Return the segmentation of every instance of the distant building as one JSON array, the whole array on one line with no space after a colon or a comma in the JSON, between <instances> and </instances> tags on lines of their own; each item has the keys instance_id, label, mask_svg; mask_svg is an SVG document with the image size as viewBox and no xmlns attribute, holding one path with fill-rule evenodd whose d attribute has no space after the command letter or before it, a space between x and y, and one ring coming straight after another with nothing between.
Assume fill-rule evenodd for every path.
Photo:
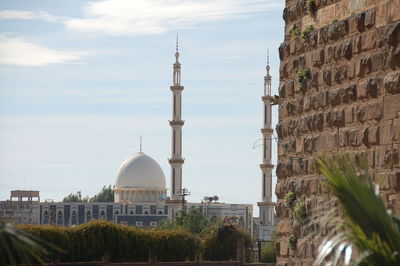
<instances>
[{"instance_id":1,"label":"distant building","mask_svg":"<svg viewBox=\"0 0 400 266\"><path fill-rule=\"evenodd\" d=\"M221 219L234 217L237 224L249 233L253 235L253 204L231 204L207 201L199 203L186 202L182 196L182 168L184 160L182 156L182 127L184 122L181 118L181 101L183 88L180 84L181 78L181 65L179 60L178 45L175 55L176 61L173 65L173 84L170 88L173 93L173 120L169 122L172 129L172 154L169 160L171 167L171 190L170 197L167 197L167 192L165 176L159 164L149 156L142 152L141 144L139 152L133 155L123 162L118 171L115 187L114 202L41 202L34 211L37 215L34 222L40 224L50 224L58 226L75 226L95 219L112 221L124 225L149 228L160 225L161 221L165 219L174 220L177 212L183 209L195 208L200 210L206 219L213 220L218 217Z\"/></svg>"},{"instance_id":2,"label":"distant building","mask_svg":"<svg viewBox=\"0 0 400 266\"><path fill-rule=\"evenodd\" d=\"M0 221L13 223L16 224L37 224L39 221L39 204L40 200L39 191L15 190L11 192L10 200L4 201L0 201Z\"/></svg>"}]
</instances>

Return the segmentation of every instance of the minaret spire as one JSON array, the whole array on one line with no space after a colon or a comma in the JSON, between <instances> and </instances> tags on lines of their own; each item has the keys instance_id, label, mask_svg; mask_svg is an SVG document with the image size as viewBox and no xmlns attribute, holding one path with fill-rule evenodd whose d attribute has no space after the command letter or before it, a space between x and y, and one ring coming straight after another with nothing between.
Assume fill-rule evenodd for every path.
<instances>
[{"instance_id":1,"label":"minaret spire","mask_svg":"<svg viewBox=\"0 0 400 266\"><path fill-rule=\"evenodd\" d=\"M272 110L272 101L273 97L271 95L271 79L269 61L269 50L267 50L267 59L266 74L264 77L264 95L262 96L264 115L263 127L261 130L263 137L263 151L262 162L260 165L262 172L262 181L261 202L257 202L260 209L260 226L259 239L267 241L271 239L260 239L266 237L264 231L272 231L269 227L274 225L274 209L275 203L272 202L272 170L274 166L271 161L271 154L273 129L271 128Z\"/></svg>"},{"instance_id":2,"label":"minaret spire","mask_svg":"<svg viewBox=\"0 0 400 266\"><path fill-rule=\"evenodd\" d=\"M176 61L173 65L173 86L169 86L173 94L173 120L168 122L172 129L172 145L171 157L169 160L171 167L171 200L181 200L182 178L182 168L184 161L182 157L182 129L184 122L181 117L182 107L182 92L184 88L181 84L181 65L179 61L179 40L177 34L176 41L176 54L175 52Z\"/></svg>"}]
</instances>

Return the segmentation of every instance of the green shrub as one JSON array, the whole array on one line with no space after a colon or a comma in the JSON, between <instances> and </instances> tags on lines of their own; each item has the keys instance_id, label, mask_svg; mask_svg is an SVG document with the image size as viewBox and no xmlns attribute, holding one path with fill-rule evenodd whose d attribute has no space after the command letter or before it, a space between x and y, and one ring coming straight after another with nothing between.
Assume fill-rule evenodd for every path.
<instances>
[{"instance_id":1,"label":"green shrub","mask_svg":"<svg viewBox=\"0 0 400 266\"><path fill-rule=\"evenodd\" d=\"M267 242L262 246L261 253L261 262L264 263L275 263L276 261L276 257L275 242Z\"/></svg>"},{"instance_id":2,"label":"green shrub","mask_svg":"<svg viewBox=\"0 0 400 266\"><path fill-rule=\"evenodd\" d=\"M306 221L306 210L304 202L298 202L294 208L293 213L293 218L302 224L304 224Z\"/></svg>"},{"instance_id":3,"label":"green shrub","mask_svg":"<svg viewBox=\"0 0 400 266\"><path fill-rule=\"evenodd\" d=\"M296 25L295 24L290 32L292 38L297 36L300 35L300 32Z\"/></svg>"},{"instance_id":4,"label":"green shrub","mask_svg":"<svg viewBox=\"0 0 400 266\"><path fill-rule=\"evenodd\" d=\"M201 243L200 251L202 259L206 260L215 261L221 261L234 260L236 259L237 243L239 239L244 239L245 243L245 249L246 251L245 256L247 261L249 261L250 257L251 238L249 234L243 231L234 225L230 223L231 222L225 219L222 223L211 226L207 231L203 233Z\"/></svg>"},{"instance_id":5,"label":"green shrub","mask_svg":"<svg viewBox=\"0 0 400 266\"><path fill-rule=\"evenodd\" d=\"M290 192L287 193L284 197L284 203L285 207L289 208L294 202L296 199L296 195L295 193L290 191Z\"/></svg>"},{"instance_id":6,"label":"green shrub","mask_svg":"<svg viewBox=\"0 0 400 266\"><path fill-rule=\"evenodd\" d=\"M315 13L317 9L316 7L315 0L306 0L306 7L307 11L311 14Z\"/></svg>"},{"instance_id":7,"label":"green shrub","mask_svg":"<svg viewBox=\"0 0 400 266\"><path fill-rule=\"evenodd\" d=\"M301 36L304 39L308 39L311 32L315 30L315 27L312 25L310 25L306 27L302 33Z\"/></svg>"},{"instance_id":8,"label":"green shrub","mask_svg":"<svg viewBox=\"0 0 400 266\"><path fill-rule=\"evenodd\" d=\"M297 80L299 83L299 85L298 90L304 93L306 92L307 86L307 80L311 79L311 74L309 70L310 69L303 69L299 71L297 75Z\"/></svg>"},{"instance_id":9,"label":"green shrub","mask_svg":"<svg viewBox=\"0 0 400 266\"><path fill-rule=\"evenodd\" d=\"M24 225L17 227L27 233L56 246L63 250L62 252L50 254L49 261L74 262L97 261L101 260L104 255L109 256L111 262L149 261L149 255L156 256L159 261L181 261L194 259L196 246L198 241L197 237L189 232L181 230L147 230L131 227L124 226L105 221L93 221L73 228L59 227L44 225L36 226L28 225Z\"/></svg>"}]
</instances>

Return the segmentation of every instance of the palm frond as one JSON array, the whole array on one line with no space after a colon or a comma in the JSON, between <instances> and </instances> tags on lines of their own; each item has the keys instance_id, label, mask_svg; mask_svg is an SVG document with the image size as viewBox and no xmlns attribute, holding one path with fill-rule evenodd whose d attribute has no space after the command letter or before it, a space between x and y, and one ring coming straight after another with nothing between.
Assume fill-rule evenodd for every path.
<instances>
[{"instance_id":1,"label":"palm frond","mask_svg":"<svg viewBox=\"0 0 400 266\"><path fill-rule=\"evenodd\" d=\"M320 247L317 259L315 264L321 265L323 261L329 261L331 265L335 265L340 261L340 257L345 254L346 262L349 263L349 253L352 246L356 247L361 255L352 263L367 265L400 265L400 239L399 220L386 210L385 206L379 195L379 189L372 183L368 173L366 164L362 161L359 162L360 167L358 169L355 162L345 155L340 155L335 158L326 156L322 157L318 160L319 166L319 172L326 177L328 185L332 192L338 199L345 216L343 230L334 236L334 233L329 235L329 239L324 240Z\"/></svg>"}]
</instances>

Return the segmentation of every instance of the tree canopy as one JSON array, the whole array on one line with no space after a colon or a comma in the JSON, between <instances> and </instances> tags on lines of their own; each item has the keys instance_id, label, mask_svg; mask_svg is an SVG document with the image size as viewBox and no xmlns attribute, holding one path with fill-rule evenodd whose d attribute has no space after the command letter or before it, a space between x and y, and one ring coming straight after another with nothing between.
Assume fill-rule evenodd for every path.
<instances>
[{"instance_id":1,"label":"tree canopy","mask_svg":"<svg viewBox=\"0 0 400 266\"><path fill-rule=\"evenodd\" d=\"M114 189L110 184L107 188L107 186L103 186L103 187L99 193L90 198L87 196L83 197L81 191L79 191L75 193L70 193L68 196L64 197L63 202L114 202Z\"/></svg>"},{"instance_id":2,"label":"tree canopy","mask_svg":"<svg viewBox=\"0 0 400 266\"><path fill-rule=\"evenodd\" d=\"M204 218L200 210L194 208L190 208L187 212L180 210L177 214L174 221L171 221L167 219L163 221L160 227L164 229L176 229L180 228L185 229L195 234L200 234L203 230L209 226L209 222Z\"/></svg>"}]
</instances>

